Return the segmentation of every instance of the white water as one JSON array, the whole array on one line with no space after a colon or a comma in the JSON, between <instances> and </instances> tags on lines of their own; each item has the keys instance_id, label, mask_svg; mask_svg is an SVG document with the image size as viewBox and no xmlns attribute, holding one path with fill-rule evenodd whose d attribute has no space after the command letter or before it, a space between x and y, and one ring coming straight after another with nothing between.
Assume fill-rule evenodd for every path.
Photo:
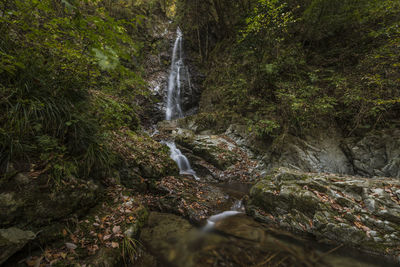
<instances>
[{"instance_id":1,"label":"white water","mask_svg":"<svg viewBox=\"0 0 400 267\"><path fill-rule=\"evenodd\" d=\"M183 117L183 113L181 107L181 70L185 70L185 68L182 56L182 42L183 38L182 33L178 26L177 32L177 36L174 44L172 58L171 68L169 76L168 85L167 97L166 114L166 120L169 120Z\"/></svg>"},{"instance_id":2,"label":"white water","mask_svg":"<svg viewBox=\"0 0 400 267\"><path fill-rule=\"evenodd\" d=\"M190 164L186 156L183 155L181 151L177 148L175 143L173 142L162 142L165 143L170 149L170 156L177 164L180 170L180 174L187 175L191 175L197 180L201 180L199 179L201 178L197 177L196 172L192 169Z\"/></svg>"},{"instance_id":3,"label":"white water","mask_svg":"<svg viewBox=\"0 0 400 267\"><path fill-rule=\"evenodd\" d=\"M217 222L222 220L228 217L230 217L238 214L242 214L244 210L244 208L241 200L239 200L235 202L231 208L231 210L220 213L212 216L208 219L207 220L207 224L204 226L203 231L207 231L212 230Z\"/></svg>"}]
</instances>

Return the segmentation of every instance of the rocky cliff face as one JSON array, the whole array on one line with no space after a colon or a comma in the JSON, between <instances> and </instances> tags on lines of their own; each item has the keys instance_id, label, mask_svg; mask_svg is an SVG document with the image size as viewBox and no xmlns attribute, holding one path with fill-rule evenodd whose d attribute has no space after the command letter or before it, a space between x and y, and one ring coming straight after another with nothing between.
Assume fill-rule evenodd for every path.
<instances>
[{"instance_id":1,"label":"rocky cliff face","mask_svg":"<svg viewBox=\"0 0 400 267\"><path fill-rule=\"evenodd\" d=\"M400 178L400 130L396 129L375 131L367 133L362 137L353 137L349 138L343 137L338 129L319 130L316 134L304 137L299 137L291 135L287 135L280 144L278 148L264 144L259 144L241 127L237 125L232 125L225 133L239 143L250 148L258 154L266 164L268 169L280 167L286 167L298 170L310 172L325 172L342 174L357 175L365 177L371 177L376 176Z\"/></svg>"},{"instance_id":2,"label":"rocky cliff face","mask_svg":"<svg viewBox=\"0 0 400 267\"><path fill-rule=\"evenodd\" d=\"M344 151L353 167L355 173L364 176L372 177L373 176L383 176L400 178L400 129L393 129L391 130L377 131L369 133L361 139L351 138L346 139L343 145Z\"/></svg>"}]
</instances>

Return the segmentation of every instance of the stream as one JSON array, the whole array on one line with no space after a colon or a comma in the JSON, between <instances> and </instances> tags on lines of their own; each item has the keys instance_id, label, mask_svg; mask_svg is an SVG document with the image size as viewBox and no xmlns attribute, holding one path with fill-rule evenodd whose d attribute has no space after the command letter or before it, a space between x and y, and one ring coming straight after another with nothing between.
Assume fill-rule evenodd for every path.
<instances>
[{"instance_id":1,"label":"stream","mask_svg":"<svg viewBox=\"0 0 400 267\"><path fill-rule=\"evenodd\" d=\"M223 191L231 207L226 205L199 225L193 225L187 220L179 216L167 213L151 212L147 226L142 230L141 239L148 252L152 256L144 257L136 266L183 266L187 267L196 266L338 266L342 267L367 266L394 266L383 258L362 253L356 250L345 247L323 245L317 242L311 237L299 237L266 224L259 223L246 214L245 200L252 185L239 183L224 183L208 183L213 188ZM186 70L185 75L189 75L184 63L182 42L184 38L181 31L178 27L172 53L172 59L171 68L168 79L165 119L168 121L184 117L184 112L181 107L181 70ZM180 170L180 174L190 177L199 183L207 183L204 179L193 170L189 161L173 141L166 140L162 142L170 148L170 156L177 164Z\"/></svg>"}]
</instances>

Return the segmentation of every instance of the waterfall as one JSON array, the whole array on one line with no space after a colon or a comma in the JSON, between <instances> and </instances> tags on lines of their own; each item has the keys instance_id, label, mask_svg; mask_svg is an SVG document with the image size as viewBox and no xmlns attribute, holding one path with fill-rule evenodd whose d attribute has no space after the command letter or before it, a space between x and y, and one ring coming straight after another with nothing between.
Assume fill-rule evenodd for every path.
<instances>
[{"instance_id":1,"label":"waterfall","mask_svg":"<svg viewBox=\"0 0 400 267\"><path fill-rule=\"evenodd\" d=\"M183 117L181 106L181 70L185 68L183 61L182 54L182 43L183 39L182 32L178 26L177 32L177 36L174 45L173 49L172 58L171 68L168 81L167 101L166 110L166 120L169 120Z\"/></svg>"},{"instance_id":2,"label":"waterfall","mask_svg":"<svg viewBox=\"0 0 400 267\"><path fill-rule=\"evenodd\" d=\"M174 45L172 55L172 60L168 83L168 89L166 111L166 120L169 120L177 118L183 118L183 113L181 107L181 71L183 70L183 75L187 75L189 77L188 73L188 69L184 65L182 55L182 33L179 27L177 29L177 36ZM199 180L195 172L191 167L189 161L176 146L175 142L162 142L170 148L170 156L177 164L179 168L181 174L191 175L197 180Z\"/></svg>"}]
</instances>

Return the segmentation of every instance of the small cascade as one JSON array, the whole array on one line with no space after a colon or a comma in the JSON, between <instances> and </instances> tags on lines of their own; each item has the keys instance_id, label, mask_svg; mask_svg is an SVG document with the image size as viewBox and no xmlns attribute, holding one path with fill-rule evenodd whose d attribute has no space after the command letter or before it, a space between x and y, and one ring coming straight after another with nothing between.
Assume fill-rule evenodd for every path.
<instances>
[{"instance_id":1,"label":"small cascade","mask_svg":"<svg viewBox=\"0 0 400 267\"><path fill-rule=\"evenodd\" d=\"M200 180L198 176L197 178L196 172L192 169L190 164L186 156L183 155L181 151L177 148L175 143L173 142L164 142L170 149L170 156L177 164L180 170L180 174L187 175L192 175L196 180Z\"/></svg>"},{"instance_id":2,"label":"small cascade","mask_svg":"<svg viewBox=\"0 0 400 267\"><path fill-rule=\"evenodd\" d=\"M168 85L167 97L166 114L166 120L169 120L183 117L183 114L181 106L181 72L186 70L183 60L182 54L182 42L183 38L182 33L178 26L177 32L177 36L174 44L172 58L171 68L169 76ZM185 73L182 74L185 75Z\"/></svg>"},{"instance_id":3,"label":"small cascade","mask_svg":"<svg viewBox=\"0 0 400 267\"><path fill-rule=\"evenodd\" d=\"M234 216L235 215L244 213L244 208L243 204L241 200L240 200L235 201L235 202L231 208L231 210L225 211L223 212L212 216L208 219L207 220L207 224L204 226L203 231L208 231L212 230L217 222L222 220L228 217Z\"/></svg>"}]
</instances>

